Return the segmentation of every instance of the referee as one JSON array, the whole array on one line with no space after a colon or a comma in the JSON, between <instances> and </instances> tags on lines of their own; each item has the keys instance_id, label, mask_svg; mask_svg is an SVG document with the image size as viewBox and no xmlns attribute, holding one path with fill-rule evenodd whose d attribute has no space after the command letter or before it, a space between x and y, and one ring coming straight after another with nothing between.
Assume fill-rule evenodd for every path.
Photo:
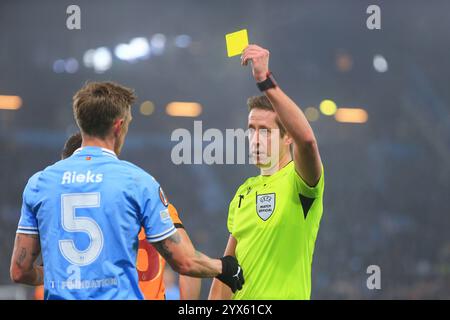
<instances>
[{"instance_id":1,"label":"referee","mask_svg":"<svg viewBox=\"0 0 450 320\"><path fill-rule=\"evenodd\" d=\"M251 63L253 76L264 95L248 99L249 114L248 119L248 126L250 130L250 150L255 164L260 168L260 175L246 180L238 189L230 204L227 225L230 235L224 255L236 256L245 272L246 285L239 291L233 294L229 288L217 280L213 281L209 296L210 299L310 299L311 289L311 270L314 247L322 214L324 185L323 168L315 136L312 129L300 108L279 88L269 69L269 51L256 45L249 45L244 51L241 58L242 66Z\"/></svg>"}]
</instances>

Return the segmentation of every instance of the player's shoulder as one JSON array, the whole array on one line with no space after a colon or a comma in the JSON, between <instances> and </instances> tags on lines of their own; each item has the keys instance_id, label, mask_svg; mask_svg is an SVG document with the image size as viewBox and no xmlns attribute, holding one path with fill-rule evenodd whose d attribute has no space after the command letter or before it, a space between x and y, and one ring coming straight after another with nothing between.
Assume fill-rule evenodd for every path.
<instances>
[{"instance_id":1,"label":"player's shoulder","mask_svg":"<svg viewBox=\"0 0 450 320\"><path fill-rule=\"evenodd\" d=\"M49 174L58 169L61 164L64 160L60 160L48 166L47 166L43 169L37 172L31 176L28 182L29 186L34 187L38 184L40 180L44 178Z\"/></svg>"},{"instance_id":2,"label":"player's shoulder","mask_svg":"<svg viewBox=\"0 0 450 320\"><path fill-rule=\"evenodd\" d=\"M37 176L36 179L38 180L42 178L44 179L50 175L54 174L54 173L59 171L61 168L66 167L67 167L66 163L68 162L70 158L68 158L66 159L57 161L54 163L50 165L49 165L42 170L35 174ZM71 167L72 170L73 168L73 166L69 166Z\"/></svg>"},{"instance_id":3,"label":"player's shoulder","mask_svg":"<svg viewBox=\"0 0 450 320\"><path fill-rule=\"evenodd\" d=\"M39 171L38 171L31 176L28 180L24 190L24 193L35 193L39 191L40 190L39 185L40 181L42 181L42 180L49 171L51 171L55 164L52 164Z\"/></svg>"},{"instance_id":4,"label":"player's shoulder","mask_svg":"<svg viewBox=\"0 0 450 320\"><path fill-rule=\"evenodd\" d=\"M136 181L139 182L145 181L147 184L150 183L159 186L159 184L155 178L149 173L140 167L128 161L122 160L118 161L122 167L129 172Z\"/></svg>"},{"instance_id":5,"label":"player's shoulder","mask_svg":"<svg viewBox=\"0 0 450 320\"><path fill-rule=\"evenodd\" d=\"M150 176L152 176L143 169L135 164L125 160L119 160L118 165L120 166L131 173L137 175L141 175L146 177Z\"/></svg>"},{"instance_id":6,"label":"player's shoulder","mask_svg":"<svg viewBox=\"0 0 450 320\"><path fill-rule=\"evenodd\" d=\"M42 174L46 174L52 171L52 170L56 170L60 168L60 167L65 165L69 160L70 162L70 158L65 159L59 160L50 165L49 165L42 170Z\"/></svg>"},{"instance_id":7,"label":"player's shoulder","mask_svg":"<svg viewBox=\"0 0 450 320\"><path fill-rule=\"evenodd\" d=\"M43 172L42 170L35 173L28 179L27 186L26 188L32 190L37 189L37 185L40 177Z\"/></svg>"}]
</instances>

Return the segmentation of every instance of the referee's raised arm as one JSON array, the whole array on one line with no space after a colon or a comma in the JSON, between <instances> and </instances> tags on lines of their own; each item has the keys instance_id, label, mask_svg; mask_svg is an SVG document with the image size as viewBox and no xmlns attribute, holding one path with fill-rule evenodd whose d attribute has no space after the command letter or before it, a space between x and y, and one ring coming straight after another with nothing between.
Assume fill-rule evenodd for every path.
<instances>
[{"instance_id":1,"label":"referee's raised arm","mask_svg":"<svg viewBox=\"0 0 450 320\"><path fill-rule=\"evenodd\" d=\"M294 144L294 157L295 167L297 172L309 186L315 186L319 181L322 171L322 165L317 142L312 129L303 112L281 89L275 81L269 70L269 51L254 44L247 46L242 55L241 60L242 65L247 65L250 60L251 63L253 76L257 82L258 86L270 101L281 122L292 139Z\"/></svg>"}]
</instances>

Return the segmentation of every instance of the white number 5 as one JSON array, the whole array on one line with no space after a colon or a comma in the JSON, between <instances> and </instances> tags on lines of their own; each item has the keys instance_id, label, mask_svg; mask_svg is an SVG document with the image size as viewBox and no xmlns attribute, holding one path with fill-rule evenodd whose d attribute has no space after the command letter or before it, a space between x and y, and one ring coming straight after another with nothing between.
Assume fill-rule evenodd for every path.
<instances>
[{"instance_id":1,"label":"white number 5","mask_svg":"<svg viewBox=\"0 0 450 320\"><path fill-rule=\"evenodd\" d=\"M73 240L59 240L59 248L63 256L71 263L80 266L84 266L90 264L96 260L102 250L104 241L102 232L98 224L92 219L88 217L76 217L75 212L77 208L93 208L100 207L100 193L81 193L79 194L65 194L61 195L61 204L62 208L61 217L61 221L63 229L68 232L81 232L85 233L89 236L90 242L88 248L82 251L76 248Z\"/></svg>"}]
</instances>

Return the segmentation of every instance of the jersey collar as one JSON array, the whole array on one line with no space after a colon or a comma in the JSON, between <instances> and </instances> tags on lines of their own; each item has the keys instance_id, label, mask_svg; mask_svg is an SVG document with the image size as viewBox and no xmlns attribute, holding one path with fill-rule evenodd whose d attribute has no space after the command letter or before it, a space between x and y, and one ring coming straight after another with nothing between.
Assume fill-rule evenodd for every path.
<instances>
[{"instance_id":1,"label":"jersey collar","mask_svg":"<svg viewBox=\"0 0 450 320\"><path fill-rule=\"evenodd\" d=\"M82 155L86 154L99 155L104 155L112 157L118 159L118 158L114 151L113 151L109 149L100 147L92 146L87 146L79 148L72 154L78 154Z\"/></svg>"},{"instance_id":2,"label":"jersey collar","mask_svg":"<svg viewBox=\"0 0 450 320\"><path fill-rule=\"evenodd\" d=\"M266 176L260 175L260 181L266 183L273 181L284 175L287 171L288 172L290 167L294 166L294 161L292 160L289 162L282 168L273 174L269 176Z\"/></svg>"}]
</instances>

